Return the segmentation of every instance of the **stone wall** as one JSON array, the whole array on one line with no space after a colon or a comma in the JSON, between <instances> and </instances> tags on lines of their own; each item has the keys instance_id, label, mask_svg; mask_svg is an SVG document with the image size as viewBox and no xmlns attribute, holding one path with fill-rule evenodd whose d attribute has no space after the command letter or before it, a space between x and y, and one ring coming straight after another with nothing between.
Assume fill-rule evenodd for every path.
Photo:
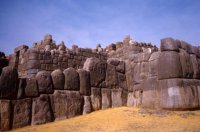
<instances>
[{"instance_id":1,"label":"stone wall","mask_svg":"<svg viewBox=\"0 0 200 132\"><path fill-rule=\"evenodd\" d=\"M98 51L98 49L80 48L78 46L74 45L73 44L72 49L68 49L65 45L64 42L60 42L62 43L58 45L57 46L53 40L51 35L46 35L43 40L33 44L33 45L32 49L25 45L22 45L14 49L14 54L10 55L10 66L16 67L18 69L19 75L22 78L30 78L35 76L37 72L42 71L40 70L52 71L56 69L60 69L63 70L69 67L72 67L77 69L82 68L84 63L87 58L94 57L98 58L101 60L106 60L107 58L107 54L103 52L100 52L102 48Z\"/></svg>"},{"instance_id":2,"label":"stone wall","mask_svg":"<svg viewBox=\"0 0 200 132\"><path fill-rule=\"evenodd\" d=\"M0 129L1 131L32 125L36 125L69 118L79 115L102 109L124 106L131 106L175 110L200 109L200 48L191 45L183 41L166 38L161 40L160 49L147 43L141 43L132 41L130 37L126 37L122 42L118 42L110 45L104 49L98 44L96 50L79 48L75 45L70 49L66 48L63 42L57 46L50 35L46 35L42 41L34 44L31 49L24 45L16 48L14 54L10 55L9 66L3 68L0 78Z\"/></svg>"}]
</instances>

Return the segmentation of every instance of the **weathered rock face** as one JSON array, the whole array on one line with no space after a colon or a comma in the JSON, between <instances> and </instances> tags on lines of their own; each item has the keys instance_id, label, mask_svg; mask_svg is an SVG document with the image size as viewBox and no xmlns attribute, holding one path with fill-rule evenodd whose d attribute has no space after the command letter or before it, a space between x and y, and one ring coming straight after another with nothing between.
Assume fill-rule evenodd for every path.
<instances>
[{"instance_id":1,"label":"weathered rock face","mask_svg":"<svg viewBox=\"0 0 200 132\"><path fill-rule=\"evenodd\" d=\"M36 77L38 84L38 88L40 93L44 93L48 94L49 93L53 93L53 86L50 72L46 71L41 71L37 73Z\"/></svg>"},{"instance_id":2,"label":"weathered rock face","mask_svg":"<svg viewBox=\"0 0 200 132\"><path fill-rule=\"evenodd\" d=\"M65 79L65 77L63 73L60 69L56 69L58 70L54 70L51 74L52 79L53 83L54 89L60 90L64 89Z\"/></svg>"},{"instance_id":3,"label":"weathered rock face","mask_svg":"<svg viewBox=\"0 0 200 132\"><path fill-rule=\"evenodd\" d=\"M149 108L157 108L159 105L159 100L158 102L159 98L158 99L159 95L159 92L160 90L158 86L158 82L157 77L151 77L144 81L142 85L143 85L142 99L142 103L141 106Z\"/></svg>"},{"instance_id":4,"label":"weathered rock face","mask_svg":"<svg viewBox=\"0 0 200 132\"><path fill-rule=\"evenodd\" d=\"M171 38L164 38L166 39L161 39L161 46L160 47L161 51L179 51L179 48L176 42L177 41Z\"/></svg>"},{"instance_id":5,"label":"weathered rock face","mask_svg":"<svg viewBox=\"0 0 200 132\"><path fill-rule=\"evenodd\" d=\"M63 72L65 76L65 82L64 89L67 90L72 90L79 91L80 87L80 81L78 72L73 68L69 67L71 68L69 68L63 71L65 72Z\"/></svg>"},{"instance_id":6,"label":"weathered rock face","mask_svg":"<svg viewBox=\"0 0 200 132\"><path fill-rule=\"evenodd\" d=\"M193 109L198 108L198 99L196 83L190 80L186 79L167 79L165 80L160 80L159 83L159 88L161 88L160 95L160 106L161 108L170 109Z\"/></svg>"},{"instance_id":7,"label":"weathered rock face","mask_svg":"<svg viewBox=\"0 0 200 132\"><path fill-rule=\"evenodd\" d=\"M26 79L22 78L23 79L19 79L19 83L17 95L17 99L21 99L24 98L25 94L25 90L26 84L26 82L27 84Z\"/></svg>"},{"instance_id":8,"label":"weathered rock face","mask_svg":"<svg viewBox=\"0 0 200 132\"><path fill-rule=\"evenodd\" d=\"M39 96L39 93L37 81L35 78L29 78L27 79L26 80L25 95L27 97L35 97Z\"/></svg>"},{"instance_id":9,"label":"weathered rock face","mask_svg":"<svg viewBox=\"0 0 200 132\"><path fill-rule=\"evenodd\" d=\"M196 79L200 79L200 59L199 59L194 55L190 55L190 59L192 64L193 70L193 78Z\"/></svg>"},{"instance_id":10,"label":"weathered rock face","mask_svg":"<svg viewBox=\"0 0 200 132\"><path fill-rule=\"evenodd\" d=\"M7 99L15 99L17 97L18 87L18 74L16 69L8 66L9 67L4 67L0 78L0 98Z\"/></svg>"},{"instance_id":11,"label":"weathered rock face","mask_svg":"<svg viewBox=\"0 0 200 132\"><path fill-rule=\"evenodd\" d=\"M48 95L42 94L41 93L40 97L36 98L33 100L32 113L32 125L37 125L47 123L53 121L53 115L52 110L50 105L50 101Z\"/></svg>"},{"instance_id":12,"label":"weathered rock face","mask_svg":"<svg viewBox=\"0 0 200 132\"><path fill-rule=\"evenodd\" d=\"M142 101L143 93L142 95L143 91L140 89L136 89L138 90L135 90L131 92L128 93L127 98L127 106L131 106L138 107L142 106Z\"/></svg>"},{"instance_id":13,"label":"weathered rock face","mask_svg":"<svg viewBox=\"0 0 200 132\"><path fill-rule=\"evenodd\" d=\"M158 62L159 66L158 64L158 78L161 79L177 78L181 78L183 74L182 75L182 70L179 54L177 52L171 51L164 51L166 52L162 52L160 55Z\"/></svg>"},{"instance_id":14,"label":"weathered rock face","mask_svg":"<svg viewBox=\"0 0 200 132\"><path fill-rule=\"evenodd\" d=\"M125 63L116 58L111 58L107 60L108 65L107 63L106 78L106 87L109 88L122 88L127 90L126 77L124 73L125 73Z\"/></svg>"},{"instance_id":15,"label":"weathered rock face","mask_svg":"<svg viewBox=\"0 0 200 132\"><path fill-rule=\"evenodd\" d=\"M194 74L192 59L191 61L190 55L191 54L189 54L184 50L181 49L180 52L180 60L182 68L183 76L185 78L193 78L193 72Z\"/></svg>"},{"instance_id":16,"label":"weathered rock face","mask_svg":"<svg viewBox=\"0 0 200 132\"><path fill-rule=\"evenodd\" d=\"M118 72L118 77L119 87L123 89L128 90L126 79L126 78L125 74L119 73Z\"/></svg>"},{"instance_id":17,"label":"weathered rock face","mask_svg":"<svg viewBox=\"0 0 200 132\"><path fill-rule=\"evenodd\" d=\"M101 92L102 98L102 109L111 108L112 104L111 95L111 89L102 88Z\"/></svg>"},{"instance_id":18,"label":"weathered rock face","mask_svg":"<svg viewBox=\"0 0 200 132\"><path fill-rule=\"evenodd\" d=\"M86 114L93 112L92 111L92 107L91 100L90 96L84 96L84 100L83 111L83 115Z\"/></svg>"},{"instance_id":19,"label":"weathered rock face","mask_svg":"<svg viewBox=\"0 0 200 132\"><path fill-rule=\"evenodd\" d=\"M115 107L126 106L127 102L127 92L121 89L112 89L112 107Z\"/></svg>"},{"instance_id":20,"label":"weathered rock face","mask_svg":"<svg viewBox=\"0 0 200 132\"><path fill-rule=\"evenodd\" d=\"M79 92L75 91L67 91L55 90L55 91L52 97L51 98L51 102L55 119L55 120L59 120L68 118L76 116L82 114L83 100L83 98L81 97Z\"/></svg>"},{"instance_id":21,"label":"weathered rock face","mask_svg":"<svg viewBox=\"0 0 200 132\"><path fill-rule=\"evenodd\" d=\"M133 71L133 67L132 69L133 63L129 61L126 61L125 65L126 63L126 75L125 73L126 77L127 87L128 87L128 91L132 91L133 89L134 84L133 77L134 76Z\"/></svg>"},{"instance_id":22,"label":"weathered rock face","mask_svg":"<svg viewBox=\"0 0 200 132\"><path fill-rule=\"evenodd\" d=\"M94 111L102 109L101 108L101 89L100 88L96 88L92 87L91 90L91 95L92 109Z\"/></svg>"},{"instance_id":23,"label":"weathered rock face","mask_svg":"<svg viewBox=\"0 0 200 132\"><path fill-rule=\"evenodd\" d=\"M107 65L106 78L106 87L113 88L115 88L119 86L118 82L118 78L116 70L116 67L110 64Z\"/></svg>"},{"instance_id":24,"label":"weathered rock face","mask_svg":"<svg viewBox=\"0 0 200 132\"><path fill-rule=\"evenodd\" d=\"M84 69L90 72L90 85L93 87L98 87L101 82L105 80L106 74L106 64L107 63L100 61L100 59L94 57L92 58L88 58L85 62L83 68Z\"/></svg>"},{"instance_id":25,"label":"weathered rock face","mask_svg":"<svg viewBox=\"0 0 200 132\"><path fill-rule=\"evenodd\" d=\"M88 97L91 93L90 80L90 75L88 71L82 69L78 69L78 71L80 79L80 93L83 95L87 95Z\"/></svg>"},{"instance_id":26,"label":"weathered rock face","mask_svg":"<svg viewBox=\"0 0 200 132\"><path fill-rule=\"evenodd\" d=\"M0 101L1 115L1 122L0 120L1 126L1 130L4 131L11 129L11 105L10 100L2 100Z\"/></svg>"},{"instance_id":27,"label":"weathered rock face","mask_svg":"<svg viewBox=\"0 0 200 132\"><path fill-rule=\"evenodd\" d=\"M13 115L13 119L12 128L18 128L30 125L31 123L31 112L32 100L29 98L25 99L15 100L12 101Z\"/></svg>"}]
</instances>

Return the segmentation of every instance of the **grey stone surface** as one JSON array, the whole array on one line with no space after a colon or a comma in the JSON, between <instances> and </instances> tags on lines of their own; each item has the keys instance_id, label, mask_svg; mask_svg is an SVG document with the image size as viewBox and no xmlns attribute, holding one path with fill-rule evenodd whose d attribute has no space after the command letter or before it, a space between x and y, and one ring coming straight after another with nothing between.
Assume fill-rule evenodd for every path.
<instances>
[{"instance_id":1,"label":"grey stone surface","mask_svg":"<svg viewBox=\"0 0 200 132\"><path fill-rule=\"evenodd\" d=\"M39 93L50 94L48 93L53 93L53 85L51 76L50 72L46 71L41 71L37 73L36 77L38 85Z\"/></svg>"},{"instance_id":2,"label":"grey stone surface","mask_svg":"<svg viewBox=\"0 0 200 132\"><path fill-rule=\"evenodd\" d=\"M87 58L87 59L84 64L83 69L84 69L90 72L90 83L92 87L96 87L99 86L100 83L105 80L106 74L106 63L101 61L97 58L93 57L94 58Z\"/></svg>"},{"instance_id":3,"label":"grey stone surface","mask_svg":"<svg viewBox=\"0 0 200 132\"><path fill-rule=\"evenodd\" d=\"M161 79L177 78L181 78L183 74L182 73L182 69L180 59L180 57L178 53L174 51L164 51L166 52L162 52L158 60L158 78Z\"/></svg>"},{"instance_id":4,"label":"grey stone surface","mask_svg":"<svg viewBox=\"0 0 200 132\"><path fill-rule=\"evenodd\" d=\"M60 120L76 116L82 114L83 102L83 98L81 97L79 92L77 91L58 90L55 90L55 91L52 97L51 98L51 102L55 119L56 120Z\"/></svg>"},{"instance_id":5,"label":"grey stone surface","mask_svg":"<svg viewBox=\"0 0 200 132\"><path fill-rule=\"evenodd\" d=\"M158 82L157 77L152 77L147 79L143 82L142 86L143 84L142 88L143 86L142 99L142 105L141 105L142 107L151 108L157 108L159 105L159 92L160 90L158 86Z\"/></svg>"},{"instance_id":6,"label":"grey stone surface","mask_svg":"<svg viewBox=\"0 0 200 132\"><path fill-rule=\"evenodd\" d=\"M102 109L105 109L113 107L112 106L111 93L111 89L103 88L101 89L102 101Z\"/></svg>"},{"instance_id":7,"label":"grey stone surface","mask_svg":"<svg viewBox=\"0 0 200 132\"><path fill-rule=\"evenodd\" d=\"M65 76L65 82L64 89L67 90L74 90L79 91L80 89L80 81L78 72L73 68L71 67L66 69L63 71L63 72Z\"/></svg>"},{"instance_id":8,"label":"grey stone surface","mask_svg":"<svg viewBox=\"0 0 200 132\"><path fill-rule=\"evenodd\" d=\"M194 81L192 81L188 79L166 79L164 80L160 80L159 83L159 88L161 88L160 95L160 107L166 109L182 110L191 109L195 109L199 107L198 102L197 88Z\"/></svg>"},{"instance_id":9,"label":"grey stone surface","mask_svg":"<svg viewBox=\"0 0 200 132\"><path fill-rule=\"evenodd\" d=\"M34 99L33 98L32 114L32 123L30 124L35 125L37 125L47 123L53 121L53 116L52 109L50 104L50 100L48 96L49 95L41 94L40 97L38 97Z\"/></svg>"},{"instance_id":10,"label":"grey stone surface","mask_svg":"<svg viewBox=\"0 0 200 132\"><path fill-rule=\"evenodd\" d=\"M90 80L90 75L88 71L82 69L78 69L78 72L80 80L80 93L83 95L87 95L88 97L91 93Z\"/></svg>"},{"instance_id":11,"label":"grey stone surface","mask_svg":"<svg viewBox=\"0 0 200 132\"><path fill-rule=\"evenodd\" d=\"M60 69L58 69L54 70L51 74L51 75L53 83L54 89L60 90L64 89L65 79L65 77L63 73Z\"/></svg>"},{"instance_id":12,"label":"grey stone surface","mask_svg":"<svg viewBox=\"0 0 200 132\"><path fill-rule=\"evenodd\" d=\"M1 123L0 121L1 125L1 131L6 131L10 130L12 125L11 124L11 119L12 121L11 116L11 112L12 112L10 100L0 100L0 104L1 116L0 115L1 119Z\"/></svg>"},{"instance_id":13,"label":"grey stone surface","mask_svg":"<svg viewBox=\"0 0 200 132\"><path fill-rule=\"evenodd\" d=\"M91 100L90 96L83 96L84 100L83 111L83 115L87 114L92 112L92 107Z\"/></svg>"},{"instance_id":14,"label":"grey stone surface","mask_svg":"<svg viewBox=\"0 0 200 132\"><path fill-rule=\"evenodd\" d=\"M179 51L179 48L175 40L171 38L163 38L165 39L161 39L161 43L160 47L161 51Z\"/></svg>"},{"instance_id":15,"label":"grey stone surface","mask_svg":"<svg viewBox=\"0 0 200 132\"><path fill-rule=\"evenodd\" d=\"M18 128L19 128L30 125L31 123L31 112L32 100L29 98L25 98L27 99L13 100L12 103L13 114L12 127L13 129Z\"/></svg>"},{"instance_id":16,"label":"grey stone surface","mask_svg":"<svg viewBox=\"0 0 200 132\"><path fill-rule=\"evenodd\" d=\"M27 97L35 97L39 96L39 93L37 81L35 78L27 78L26 80L25 95Z\"/></svg>"},{"instance_id":17,"label":"grey stone surface","mask_svg":"<svg viewBox=\"0 0 200 132\"><path fill-rule=\"evenodd\" d=\"M112 107L117 107L126 106L127 102L127 93L128 95L127 91L120 89L112 89L112 95L111 93L112 101Z\"/></svg>"},{"instance_id":18,"label":"grey stone surface","mask_svg":"<svg viewBox=\"0 0 200 132\"><path fill-rule=\"evenodd\" d=\"M199 59L194 55L190 55L190 60L192 64L193 72L193 78L196 79L200 79L200 59Z\"/></svg>"},{"instance_id":19,"label":"grey stone surface","mask_svg":"<svg viewBox=\"0 0 200 132\"><path fill-rule=\"evenodd\" d=\"M100 101L102 100L101 95L101 89L100 88L96 88L92 87L91 90L91 95L92 109L94 111L102 109L101 108L102 103L101 105L102 102Z\"/></svg>"},{"instance_id":20,"label":"grey stone surface","mask_svg":"<svg viewBox=\"0 0 200 132\"><path fill-rule=\"evenodd\" d=\"M116 69L116 67L110 64L107 65L106 76L106 87L111 88L115 88L119 87L118 77Z\"/></svg>"},{"instance_id":21,"label":"grey stone surface","mask_svg":"<svg viewBox=\"0 0 200 132\"><path fill-rule=\"evenodd\" d=\"M185 78L193 78L193 73L194 73L193 69L193 65L192 60L194 59L191 59L189 54L184 50L180 50L180 60L182 68L183 76Z\"/></svg>"},{"instance_id":22,"label":"grey stone surface","mask_svg":"<svg viewBox=\"0 0 200 132\"><path fill-rule=\"evenodd\" d=\"M9 66L5 67L4 66L2 73L0 77L0 98L7 99L15 99L17 98L18 86L18 74L17 69L13 68Z\"/></svg>"}]
</instances>

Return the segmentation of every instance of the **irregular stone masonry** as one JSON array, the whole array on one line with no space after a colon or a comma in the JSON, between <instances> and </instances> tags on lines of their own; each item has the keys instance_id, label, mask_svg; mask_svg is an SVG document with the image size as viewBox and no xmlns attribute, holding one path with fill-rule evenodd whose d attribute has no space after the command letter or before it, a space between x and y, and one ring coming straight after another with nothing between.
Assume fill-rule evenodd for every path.
<instances>
[{"instance_id":1,"label":"irregular stone masonry","mask_svg":"<svg viewBox=\"0 0 200 132\"><path fill-rule=\"evenodd\" d=\"M175 110L200 109L200 47L193 46L183 41L167 38L161 40L160 49L148 43L141 43L132 41L130 36L126 36L123 42L118 42L103 49L99 43L95 49L84 49L74 45L69 50L62 41L58 46L53 40L51 35L46 35L43 40L34 44L32 49L25 45L20 46L15 49L13 54L9 56L9 67L0 62L0 67L3 68L0 77L0 130L2 131L32 125L37 125L73 117L79 115L89 113L93 111L112 107L129 106L164 109ZM2 54L0 58L5 58L5 55Z\"/></svg>"}]
</instances>

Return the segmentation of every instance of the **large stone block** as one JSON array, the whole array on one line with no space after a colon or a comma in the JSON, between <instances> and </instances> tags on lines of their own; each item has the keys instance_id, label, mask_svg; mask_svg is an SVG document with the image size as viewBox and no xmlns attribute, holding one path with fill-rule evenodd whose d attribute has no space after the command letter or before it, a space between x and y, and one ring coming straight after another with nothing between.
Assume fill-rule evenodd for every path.
<instances>
[{"instance_id":1,"label":"large stone block","mask_svg":"<svg viewBox=\"0 0 200 132\"><path fill-rule=\"evenodd\" d=\"M150 57L149 60L149 61L158 60L159 57L161 53L160 51L156 52L153 52Z\"/></svg>"},{"instance_id":2,"label":"large stone block","mask_svg":"<svg viewBox=\"0 0 200 132\"><path fill-rule=\"evenodd\" d=\"M196 79L200 79L200 59L199 59L194 55L190 55L191 66L193 67L193 78Z\"/></svg>"},{"instance_id":3,"label":"large stone block","mask_svg":"<svg viewBox=\"0 0 200 132\"><path fill-rule=\"evenodd\" d=\"M47 123L53 121L53 117L52 108L51 108L49 96L44 94L41 94L40 97L35 98L33 99L32 114L32 125L37 125Z\"/></svg>"},{"instance_id":4,"label":"large stone block","mask_svg":"<svg viewBox=\"0 0 200 132\"><path fill-rule=\"evenodd\" d=\"M102 100L102 109L111 108L112 104L111 95L111 89L102 88L101 90Z\"/></svg>"},{"instance_id":5,"label":"large stone block","mask_svg":"<svg viewBox=\"0 0 200 132\"><path fill-rule=\"evenodd\" d=\"M38 60L39 58L39 52L37 53L29 53L28 55L28 59L31 60Z\"/></svg>"},{"instance_id":6,"label":"large stone block","mask_svg":"<svg viewBox=\"0 0 200 132\"><path fill-rule=\"evenodd\" d=\"M39 69L40 67L40 61L38 60L27 60L26 66L26 70L31 69Z\"/></svg>"},{"instance_id":7,"label":"large stone block","mask_svg":"<svg viewBox=\"0 0 200 132\"><path fill-rule=\"evenodd\" d=\"M65 79L65 77L63 73L60 69L58 69L54 70L51 74L51 75L53 83L54 89L60 90L64 89Z\"/></svg>"},{"instance_id":8,"label":"large stone block","mask_svg":"<svg viewBox=\"0 0 200 132\"><path fill-rule=\"evenodd\" d=\"M141 66L140 79L143 80L147 79L149 75L149 62L142 62L140 66Z\"/></svg>"},{"instance_id":9,"label":"large stone block","mask_svg":"<svg viewBox=\"0 0 200 132\"><path fill-rule=\"evenodd\" d=\"M133 73L132 74L133 74L133 82L134 82L134 84L139 84L141 82L142 78L141 77L143 77L143 75L141 74L141 63L135 63L135 64L134 63L132 68L133 68ZM145 76L145 75L144 76Z\"/></svg>"},{"instance_id":10,"label":"large stone block","mask_svg":"<svg viewBox=\"0 0 200 132\"><path fill-rule=\"evenodd\" d=\"M27 97L35 97L39 96L39 92L37 82L38 81L34 78L27 78L26 80L25 95Z\"/></svg>"},{"instance_id":11,"label":"large stone block","mask_svg":"<svg viewBox=\"0 0 200 132\"><path fill-rule=\"evenodd\" d=\"M193 78L193 66L192 62L190 58L190 56L186 51L181 49L180 52L180 60L182 68L183 77L186 78Z\"/></svg>"},{"instance_id":12,"label":"large stone block","mask_svg":"<svg viewBox=\"0 0 200 132\"><path fill-rule=\"evenodd\" d=\"M100 88L96 88L92 87L91 90L91 95L92 109L94 111L102 109L101 108L101 99L102 101L101 94L101 89Z\"/></svg>"},{"instance_id":13,"label":"large stone block","mask_svg":"<svg viewBox=\"0 0 200 132\"><path fill-rule=\"evenodd\" d=\"M196 84L195 82L197 89L198 98L199 102L199 109L200 107L200 80L196 80Z\"/></svg>"},{"instance_id":14,"label":"large stone block","mask_svg":"<svg viewBox=\"0 0 200 132\"><path fill-rule=\"evenodd\" d=\"M19 81L19 85L18 89L17 98L18 99L24 98L25 94L25 89L27 82L26 84L26 79L25 78L21 78Z\"/></svg>"},{"instance_id":15,"label":"large stone block","mask_svg":"<svg viewBox=\"0 0 200 132\"><path fill-rule=\"evenodd\" d=\"M125 71L125 65L124 61L120 61L119 59L115 58L109 58L107 61L107 63L112 65L116 67L116 71L122 73L126 72Z\"/></svg>"},{"instance_id":16,"label":"large stone block","mask_svg":"<svg viewBox=\"0 0 200 132\"><path fill-rule=\"evenodd\" d=\"M120 60L116 58L108 58L107 63L113 65L114 66L118 66L120 62Z\"/></svg>"},{"instance_id":17,"label":"large stone block","mask_svg":"<svg viewBox=\"0 0 200 132\"><path fill-rule=\"evenodd\" d=\"M176 42L177 41L172 38L163 38L165 39L161 39L161 43L160 47L161 51L179 51L179 48Z\"/></svg>"},{"instance_id":18,"label":"large stone block","mask_svg":"<svg viewBox=\"0 0 200 132\"><path fill-rule=\"evenodd\" d=\"M65 91L59 90L55 90L55 91L51 98L51 102L55 119L56 120L60 120L76 116L82 114L83 103L83 99L78 91L69 91L63 90Z\"/></svg>"},{"instance_id":19,"label":"large stone block","mask_svg":"<svg viewBox=\"0 0 200 132\"><path fill-rule=\"evenodd\" d=\"M161 88L160 93L160 107L164 109L178 110L195 109L199 107L197 91L197 88L195 84L195 81L187 79L166 79L164 80L159 80L159 88Z\"/></svg>"},{"instance_id":20,"label":"large stone block","mask_svg":"<svg viewBox=\"0 0 200 132\"><path fill-rule=\"evenodd\" d=\"M10 129L11 129L12 124L11 126L11 119L12 121L11 116L11 105L10 100L1 100L0 103L0 110L1 114L0 118L1 116L0 120L1 118L0 124L1 122L1 131L6 131Z\"/></svg>"},{"instance_id":21,"label":"large stone block","mask_svg":"<svg viewBox=\"0 0 200 132\"><path fill-rule=\"evenodd\" d=\"M184 41L180 41L181 45L181 48L185 50L190 54L193 54L192 46L188 43Z\"/></svg>"},{"instance_id":22,"label":"large stone block","mask_svg":"<svg viewBox=\"0 0 200 132\"><path fill-rule=\"evenodd\" d=\"M16 99L18 90L18 74L17 69L7 66L8 67L4 67L2 73L0 77L0 98L7 99Z\"/></svg>"},{"instance_id":23,"label":"large stone block","mask_svg":"<svg viewBox=\"0 0 200 132\"><path fill-rule=\"evenodd\" d=\"M25 98L27 99L13 100L12 102L13 116L12 127L13 129L18 128L19 128L30 125L31 121L31 112L32 100L29 98Z\"/></svg>"},{"instance_id":24,"label":"large stone block","mask_svg":"<svg viewBox=\"0 0 200 132\"><path fill-rule=\"evenodd\" d=\"M125 62L124 61L120 61L118 65L117 67L116 65L116 71L121 73L125 73Z\"/></svg>"},{"instance_id":25,"label":"large stone block","mask_svg":"<svg viewBox=\"0 0 200 132\"><path fill-rule=\"evenodd\" d=\"M127 93L128 95L127 91L126 91L122 89L112 89L112 95L111 93L112 101L112 107L115 107L126 106L127 102Z\"/></svg>"},{"instance_id":26,"label":"large stone block","mask_svg":"<svg viewBox=\"0 0 200 132\"><path fill-rule=\"evenodd\" d=\"M158 59L154 60L148 62L149 64L149 72L148 76L151 77L158 76Z\"/></svg>"},{"instance_id":27,"label":"large stone block","mask_svg":"<svg viewBox=\"0 0 200 132\"><path fill-rule=\"evenodd\" d=\"M180 61L180 58L178 53L173 51L166 51L161 53L159 58L158 61L158 78L160 79L177 78L181 78L182 76L182 69Z\"/></svg>"},{"instance_id":28,"label":"large stone block","mask_svg":"<svg viewBox=\"0 0 200 132\"><path fill-rule=\"evenodd\" d=\"M89 72L83 69L78 69L78 71L80 79L80 93L83 95L87 95L88 97L91 93L90 82L90 76Z\"/></svg>"},{"instance_id":29,"label":"large stone block","mask_svg":"<svg viewBox=\"0 0 200 132\"><path fill-rule=\"evenodd\" d=\"M83 97L84 99L83 111L83 115L87 114L92 112L92 107L91 100L90 96L85 96Z\"/></svg>"},{"instance_id":30,"label":"large stone block","mask_svg":"<svg viewBox=\"0 0 200 132\"><path fill-rule=\"evenodd\" d=\"M43 94L53 93L53 85L51 76L50 72L46 71L41 71L37 73L36 77L38 84L39 93L45 93Z\"/></svg>"},{"instance_id":31,"label":"large stone block","mask_svg":"<svg viewBox=\"0 0 200 132\"><path fill-rule=\"evenodd\" d=\"M133 89L134 83L133 79L134 73L133 75L134 69L133 67L134 63L133 62L127 61L125 62L126 66L126 70L125 74L126 72L125 76L126 74L126 79L128 90L128 91L132 91Z\"/></svg>"},{"instance_id":32,"label":"large stone block","mask_svg":"<svg viewBox=\"0 0 200 132\"><path fill-rule=\"evenodd\" d=\"M23 45L16 47L14 50L15 53L21 51L19 50L28 49L28 46L26 45Z\"/></svg>"},{"instance_id":33,"label":"large stone block","mask_svg":"<svg viewBox=\"0 0 200 132\"><path fill-rule=\"evenodd\" d=\"M125 74L120 73L116 73L118 74L118 79L119 87L125 90L128 90L126 79L126 78Z\"/></svg>"},{"instance_id":34,"label":"large stone block","mask_svg":"<svg viewBox=\"0 0 200 132\"><path fill-rule=\"evenodd\" d=\"M80 89L80 81L78 72L73 68L71 67L66 69L65 69L63 73L64 73L65 77L65 82L64 89L67 90L74 90L79 91Z\"/></svg>"},{"instance_id":35,"label":"large stone block","mask_svg":"<svg viewBox=\"0 0 200 132\"><path fill-rule=\"evenodd\" d=\"M106 76L106 87L111 88L115 88L119 86L118 81L118 77L116 69L116 67L110 64L107 65Z\"/></svg>"},{"instance_id":36,"label":"large stone block","mask_svg":"<svg viewBox=\"0 0 200 132\"><path fill-rule=\"evenodd\" d=\"M144 81L142 85L143 85L142 88L143 86L142 101L142 107L152 108L156 108L159 107L159 90L160 90L158 86L158 82L157 77L151 77L153 78L149 78Z\"/></svg>"},{"instance_id":37,"label":"large stone block","mask_svg":"<svg viewBox=\"0 0 200 132\"><path fill-rule=\"evenodd\" d=\"M96 58L92 57L94 58L87 58L87 59L84 64L83 69L84 69L90 72L90 83L92 87L98 87L101 82L105 80L106 74L106 63L102 61L99 60L101 59Z\"/></svg>"},{"instance_id":38,"label":"large stone block","mask_svg":"<svg viewBox=\"0 0 200 132\"><path fill-rule=\"evenodd\" d=\"M143 93L142 95L143 91L139 89L137 90L133 90L135 91L128 92L127 99L127 106L130 107L130 106L139 107L142 105L142 99Z\"/></svg>"}]
</instances>

